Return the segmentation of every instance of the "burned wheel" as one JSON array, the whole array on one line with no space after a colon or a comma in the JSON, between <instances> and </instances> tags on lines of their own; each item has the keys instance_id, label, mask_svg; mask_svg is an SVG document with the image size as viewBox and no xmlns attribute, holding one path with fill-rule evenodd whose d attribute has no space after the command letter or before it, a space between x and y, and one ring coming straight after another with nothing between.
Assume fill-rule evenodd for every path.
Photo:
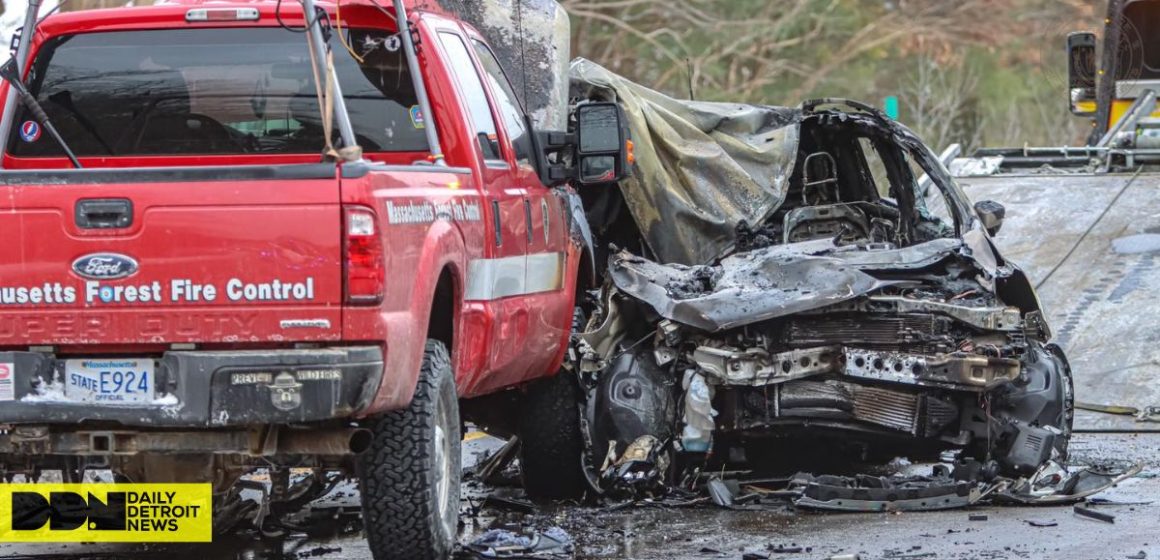
<instances>
[{"instance_id":1,"label":"burned wheel","mask_svg":"<svg viewBox=\"0 0 1160 560\"><path fill-rule=\"evenodd\" d=\"M1074 416L1075 411L1074 384L1073 376L1070 365L1062 349L1057 344L1049 344L1045 348L1063 364L1061 374L1062 378L1063 402L1063 437L1056 443L1062 459L1066 460L1068 456L1068 449L1070 438L1073 432Z\"/></svg>"},{"instance_id":2,"label":"burned wheel","mask_svg":"<svg viewBox=\"0 0 1160 560\"><path fill-rule=\"evenodd\" d=\"M995 396L989 409L981 408L973 412L977 425L984 428L975 430L975 439L968 448L968 456L995 458L1000 474L1011 477L1029 476L1050 460L1066 461L1074 416L1074 390L1071 370L1063 351L1053 344L1043 346L1032 346L1029 355L1023 360L1020 381ZM992 427L989 434L986 426Z\"/></svg>"},{"instance_id":3,"label":"burned wheel","mask_svg":"<svg viewBox=\"0 0 1160 560\"><path fill-rule=\"evenodd\" d=\"M371 551L376 560L403 559L440 559L449 557L455 540L460 495L461 439L457 394L447 348L440 342L428 339L415 397L408 408L385 414L368 423L374 436L370 448L359 457L359 474L365 530Z\"/></svg>"},{"instance_id":4,"label":"burned wheel","mask_svg":"<svg viewBox=\"0 0 1160 560\"><path fill-rule=\"evenodd\" d=\"M525 398L519 426L521 439L520 462L524 486L530 496L549 499L579 498L587 486L581 467L583 444L580 428L579 387L572 373L563 369L555 376L532 383Z\"/></svg>"}]
</instances>

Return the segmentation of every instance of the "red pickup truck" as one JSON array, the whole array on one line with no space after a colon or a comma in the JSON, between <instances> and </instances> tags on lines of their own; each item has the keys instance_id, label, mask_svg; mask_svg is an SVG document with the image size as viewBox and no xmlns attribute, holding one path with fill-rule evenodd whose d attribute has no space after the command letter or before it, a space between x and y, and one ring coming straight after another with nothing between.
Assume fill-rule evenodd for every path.
<instances>
[{"instance_id":1,"label":"red pickup truck","mask_svg":"<svg viewBox=\"0 0 1160 560\"><path fill-rule=\"evenodd\" d=\"M72 479L88 468L110 468L123 480L214 482L218 525L240 516L235 481L254 467L273 465L270 510L321 493L335 469L359 475L368 537L376 559L445 557L455 537L459 498L461 407L504 389L522 386L516 407L464 406L514 415L534 456L524 462L530 489L546 495L580 485L579 466L563 462L575 449L574 414L554 414L576 391L554 374L566 351L579 286L590 280L592 247L572 184L617 179L629 155L621 116L611 104L579 105L571 132L535 132L485 39L473 28L445 15L416 10L396 25L398 9L368 0L324 4L171 2L158 6L52 14L38 24L26 49L28 61L2 91L23 101L12 106L0 173L0 467L6 475L61 468ZM312 467L315 475L288 487L288 466Z\"/></svg>"}]
</instances>

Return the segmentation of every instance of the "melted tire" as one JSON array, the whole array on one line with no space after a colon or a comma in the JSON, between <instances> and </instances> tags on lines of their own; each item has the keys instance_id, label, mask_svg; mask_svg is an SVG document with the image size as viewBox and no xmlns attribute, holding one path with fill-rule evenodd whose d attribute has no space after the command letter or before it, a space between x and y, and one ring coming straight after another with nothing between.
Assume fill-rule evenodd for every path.
<instances>
[{"instance_id":1,"label":"melted tire","mask_svg":"<svg viewBox=\"0 0 1160 560\"><path fill-rule=\"evenodd\" d=\"M414 399L406 409L387 413L367 422L374 436L369 449L359 456L358 465L364 524L369 546L375 560L435 560L449 557L456 538L460 495L461 437L457 395L448 352L443 342L428 339Z\"/></svg>"},{"instance_id":2,"label":"melted tire","mask_svg":"<svg viewBox=\"0 0 1160 560\"><path fill-rule=\"evenodd\" d=\"M588 486L581 468L583 446L579 414L580 390L571 373L561 370L557 375L531 383L524 400L519 426L519 435L521 439L520 462L524 487L529 496L542 499L572 499L581 497Z\"/></svg>"}]
</instances>

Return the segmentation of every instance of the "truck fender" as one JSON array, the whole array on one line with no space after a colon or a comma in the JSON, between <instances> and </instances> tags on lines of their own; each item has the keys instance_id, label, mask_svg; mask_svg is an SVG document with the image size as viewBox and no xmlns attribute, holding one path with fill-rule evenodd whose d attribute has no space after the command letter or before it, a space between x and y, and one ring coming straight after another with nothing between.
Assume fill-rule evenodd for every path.
<instances>
[{"instance_id":1,"label":"truck fender","mask_svg":"<svg viewBox=\"0 0 1160 560\"><path fill-rule=\"evenodd\" d=\"M565 289L570 293L574 304L580 304L584 291L599 285L599 279L595 265L595 258L593 236L579 195L572 188L562 187L554 190L564 205L564 216L568 223L569 235L568 260L566 271ZM569 328L559 342L557 351L546 374L555 373L563 362L570 347L571 329ZM569 316L569 327L573 318Z\"/></svg>"},{"instance_id":2,"label":"truck fender","mask_svg":"<svg viewBox=\"0 0 1160 560\"><path fill-rule=\"evenodd\" d=\"M595 266L595 258L593 236L584 210L582 201L578 194L571 188L556 189L565 204L571 239L581 248L581 260L579 274L583 275L584 282L578 283L590 287L598 285L598 278Z\"/></svg>"},{"instance_id":3,"label":"truck fender","mask_svg":"<svg viewBox=\"0 0 1160 560\"><path fill-rule=\"evenodd\" d=\"M412 296L409 309L390 320L384 378L372 403L361 415L369 415L408 406L415 392L439 279L445 270L450 271L455 302L451 308L457 316L462 305L466 251L462 233L457 225L444 220L436 220L428 230L423 242L416 268L411 292ZM460 338L453 320L453 346L458 346ZM458 354L457 348L449 347L453 365Z\"/></svg>"}]
</instances>

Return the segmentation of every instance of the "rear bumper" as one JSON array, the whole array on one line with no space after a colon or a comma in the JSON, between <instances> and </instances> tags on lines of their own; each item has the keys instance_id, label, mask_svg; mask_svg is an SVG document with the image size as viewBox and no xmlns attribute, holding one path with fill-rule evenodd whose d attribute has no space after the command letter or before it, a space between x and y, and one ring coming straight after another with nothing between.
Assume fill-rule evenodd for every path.
<instances>
[{"instance_id":1,"label":"rear bumper","mask_svg":"<svg viewBox=\"0 0 1160 560\"><path fill-rule=\"evenodd\" d=\"M130 406L72 401L64 389L64 360L49 354L29 352L0 352L0 364L14 364L12 400L2 400L6 392L0 386L0 424L78 424L95 422L130 427L185 428L215 428L312 422L352 417L370 404L383 378L383 350L375 345L310 349L235 351L168 351L155 363L157 398L153 403Z\"/></svg>"}]
</instances>

